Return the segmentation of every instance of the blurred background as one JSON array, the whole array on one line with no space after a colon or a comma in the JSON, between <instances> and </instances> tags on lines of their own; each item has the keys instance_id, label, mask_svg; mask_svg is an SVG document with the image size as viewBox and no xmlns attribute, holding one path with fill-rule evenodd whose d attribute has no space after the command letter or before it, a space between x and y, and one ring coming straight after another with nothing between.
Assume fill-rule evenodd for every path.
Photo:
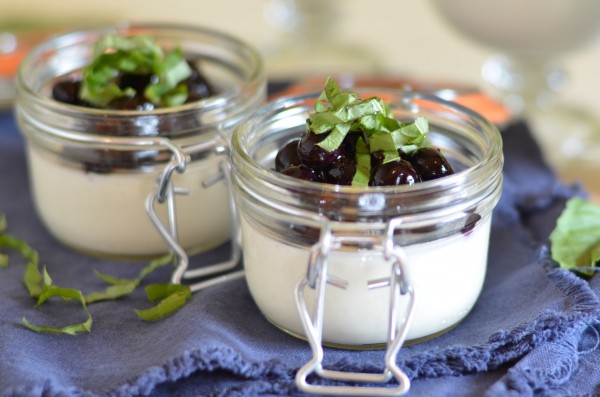
<instances>
[{"instance_id":1,"label":"blurred background","mask_svg":"<svg viewBox=\"0 0 600 397\"><path fill-rule=\"evenodd\" d=\"M267 71L272 79L285 79L324 74L350 73L355 75L399 77L461 87L477 87L502 103L515 115L530 121L550 162L566 181L580 180L593 195L600 195L600 178L594 175L600 164L600 76L600 2L596 0L271 0L170 0L166 2L104 0L100 2L57 0L50 2L0 0L0 81L11 74L18 49L17 36L24 47L38 39L37 33L100 24L122 20L190 23L223 30L244 39L259 49L265 57Z\"/></svg>"}]
</instances>

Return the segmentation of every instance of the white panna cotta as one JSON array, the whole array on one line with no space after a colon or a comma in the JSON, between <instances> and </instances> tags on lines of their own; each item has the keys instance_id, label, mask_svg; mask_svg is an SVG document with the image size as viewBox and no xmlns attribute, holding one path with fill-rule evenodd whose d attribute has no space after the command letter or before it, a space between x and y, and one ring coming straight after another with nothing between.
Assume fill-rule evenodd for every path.
<instances>
[{"instance_id":1,"label":"white panna cotta","mask_svg":"<svg viewBox=\"0 0 600 397\"><path fill-rule=\"evenodd\" d=\"M151 221L145 207L146 198L156 187L157 179L163 168L159 163L151 171L133 170L116 170L105 173L98 173L85 170L83 164L65 160L46 153L34 144L29 144L27 150L31 185L36 208L44 223L56 238L68 246L90 254L127 257L134 256L151 256L167 252L168 246ZM223 157L213 156L189 164L183 174L173 173L174 186L188 190L189 194L176 196L178 240L182 247L191 252L212 248L226 241L230 235L229 193L225 183L221 181L207 187L202 186L203 181L219 172L219 161L225 161ZM166 204L155 204L155 208L164 225L168 227Z\"/></svg>"},{"instance_id":2,"label":"white panna cotta","mask_svg":"<svg viewBox=\"0 0 600 397\"><path fill-rule=\"evenodd\" d=\"M407 335L407 340L415 340L435 335L459 323L473 307L481 291L486 273L490 220L489 216L478 222L473 230L437 240L403 247L406 254L408 279L417 296L415 314ZM381 252L355 250L351 251L332 251L328 261L328 273L349 283L345 289L330 285L326 285L323 325L323 341L330 344L343 345L368 345L385 343L387 339L390 287L368 289L368 282L390 277L392 262L385 261ZM256 227L251 220L242 217L242 230L246 276L251 293L260 309L268 319L281 328L296 335L304 335L294 298L295 288L299 281L306 276L310 247L300 247L268 234ZM308 309L312 312L314 291L307 287L305 293ZM401 303L398 312L399 318L405 318L406 305Z\"/></svg>"},{"instance_id":3,"label":"white panna cotta","mask_svg":"<svg viewBox=\"0 0 600 397\"><path fill-rule=\"evenodd\" d=\"M414 343L443 333L460 323L473 308L484 284L493 209L499 200L502 183L502 142L497 128L482 117L461 106L433 96L382 88L356 88L357 95L337 96L340 92L328 82L327 90L282 98L264 106L237 127L232 138L232 183L242 229L243 252L247 283L257 306L272 323L289 333L307 339L314 350L316 342L346 348L372 348L386 345L394 329L401 332L398 336ZM385 98L389 111L398 120L428 120L428 141L443 153L455 172L412 184L366 184L359 178L350 185L320 182L318 172L334 177L333 170L344 176L344 167L326 165L327 169L305 170L318 155L302 160L303 150L311 150L309 144L298 143L299 173L285 173L294 158L281 148L289 148L288 143L319 123L338 120L342 110L326 114L325 97L331 107L357 98ZM367 160L378 169L369 174L372 179L384 165L373 161L373 156L366 157L357 143L355 161L359 166ZM361 102L361 112L347 112L364 121L365 102ZM335 154L340 162L352 141ZM324 113L314 118L307 122L313 112ZM367 124L364 133L378 124ZM369 144L377 146L374 133ZM274 171L273 166L280 166L281 172ZM386 260L385 249L392 259Z\"/></svg>"}]
</instances>

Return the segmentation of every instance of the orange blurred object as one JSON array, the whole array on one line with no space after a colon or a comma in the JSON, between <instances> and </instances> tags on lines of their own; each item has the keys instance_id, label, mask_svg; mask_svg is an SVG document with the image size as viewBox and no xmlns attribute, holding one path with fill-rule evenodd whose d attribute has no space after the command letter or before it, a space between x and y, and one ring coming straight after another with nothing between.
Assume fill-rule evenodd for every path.
<instances>
[{"instance_id":1,"label":"orange blurred object","mask_svg":"<svg viewBox=\"0 0 600 397\"><path fill-rule=\"evenodd\" d=\"M0 35L10 35L12 44L10 49L6 49L0 46L0 78L11 78L15 76L19 65L22 60L31 49L37 44L46 38L51 32L43 31L45 32L4 33L0 33Z\"/></svg>"},{"instance_id":2,"label":"orange blurred object","mask_svg":"<svg viewBox=\"0 0 600 397\"><path fill-rule=\"evenodd\" d=\"M51 31L19 31L18 33L8 32L0 32L0 110L10 106L14 98L15 92L14 79L17 73L20 63L30 50L36 45L50 35Z\"/></svg>"}]
</instances>

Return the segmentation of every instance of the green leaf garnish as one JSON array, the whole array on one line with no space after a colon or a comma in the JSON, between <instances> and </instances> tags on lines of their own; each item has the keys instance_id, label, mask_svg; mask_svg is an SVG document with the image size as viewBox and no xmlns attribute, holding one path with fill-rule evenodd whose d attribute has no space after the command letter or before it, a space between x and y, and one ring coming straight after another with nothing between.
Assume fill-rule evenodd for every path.
<instances>
[{"instance_id":1,"label":"green leaf garnish","mask_svg":"<svg viewBox=\"0 0 600 397\"><path fill-rule=\"evenodd\" d=\"M5 215L0 215L0 235L4 234L4 233L7 228L7 221ZM8 267L9 263L9 259L8 255L1 253L0 254L0 268L4 268Z\"/></svg>"},{"instance_id":2,"label":"green leaf garnish","mask_svg":"<svg viewBox=\"0 0 600 397\"><path fill-rule=\"evenodd\" d=\"M594 204L580 198L575 197L567 201L565 208L557 220L556 226L550 235L552 257L562 268L576 270L588 275L593 274L593 269L584 268L593 268L600 259L600 206Z\"/></svg>"},{"instance_id":3,"label":"green leaf garnish","mask_svg":"<svg viewBox=\"0 0 600 397\"><path fill-rule=\"evenodd\" d=\"M379 131L372 134L369 139L370 147L370 153L381 151L384 153L384 163L392 161L399 160L400 158L393 136L389 133L384 131Z\"/></svg>"},{"instance_id":4,"label":"green leaf garnish","mask_svg":"<svg viewBox=\"0 0 600 397\"><path fill-rule=\"evenodd\" d=\"M356 145L356 152L357 168L354 176L352 182L352 186L368 186L370 178L371 170L371 157L368 145L361 139L358 139Z\"/></svg>"},{"instance_id":5,"label":"green leaf garnish","mask_svg":"<svg viewBox=\"0 0 600 397\"><path fill-rule=\"evenodd\" d=\"M104 291L93 292L85 296L80 290L56 286L46 268L41 273L39 269L39 253L22 240L5 233L7 226L6 218L0 215L0 247L18 251L27 262L23 276L23 281L31 297L35 298L37 302L35 307L39 307L49 299L55 297L60 298L64 301L78 301L82 306L87 318L81 323L58 327L32 324L24 315L21 320L25 327L36 332L74 335L84 332L91 332L92 318L88 308L89 304L122 297L131 293L138 287L144 278L158 268L172 263L174 254L169 254L156 259L140 270L137 278L130 279L120 278L96 272L97 276L109 285ZM149 321L159 319L182 307L191 298L191 291L190 286L170 284L157 284L146 287L147 295L152 302L161 301L155 306L145 310L135 310L141 319ZM0 254L0 268L4 263L8 264L8 256Z\"/></svg>"},{"instance_id":6,"label":"green leaf garnish","mask_svg":"<svg viewBox=\"0 0 600 397\"><path fill-rule=\"evenodd\" d=\"M42 276L38 269L39 259L39 255L37 251L32 248L22 240L10 235L4 233L0 233L0 247L14 250L20 253L23 258L27 261L26 268L23 279L23 281L31 297L38 298L42 291ZM2 255L0 261L4 262L4 267L8 266L8 255Z\"/></svg>"},{"instance_id":7,"label":"green leaf garnish","mask_svg":"<svg viewBox=\"0 0 600 397\"><path fill-rule=\"evenodd\" d=\"M27 290L29 294L32 298L38 298L42 294L43 288L43 277L38 268L38 265L30 262L26 266L26 268L23 277L23 281Z\"/></svg>"},{"instance_id":8,"label":"green leaf garnish","mask_svg":"<svg viewBox=\"0 0 600 397\"><path fill-rule=\"evenodd\" d=\"M90 293L85 296L85 300L87 304L91 304L103 301L114 300L123 297L132 293L136 289L139 284L137 281L129 281L131 282L107 286L104 291L98 291Z\"/></svg>"},{"instance_id":9,"label":"green leaf garnish","mask_svg":"<svg viewBox=\"0 0 600 397\"><path fill-rule=\"evenodd\" d=\"M353 132L360 132L361 136L357 142L357 151L356 155L357 167L352 183L353 186L367 186L371 167L369 154L378 151L384 151L384 163L400 159L399 149L408 154L421 147L430 146L426 136L429 130L428 121L423 117L418 117L411 123L402 123L395 119L382 99L378 97L362 99L355 93L341 90L332 78L328 78L323 91L320 95L315 105L315 112L310 114L307 120L307 127L312 133L319 134L328 133L327 137L317 144L327 151L333 151L339 147L348 133ZM364 144L359 151L358 146L362 141Z\"/></svg>"},{"instance_id":10,"label":"green leaf garnish","mask_svg":"<svg viewBox=\"0 0 600 397\"><path fill-rule=\"evenodd\" d=\"M140 272L137 278L131 279L123 279L101 273L97 271L95 272L97 277L110 285L103 291L93 292L85 296L86 302L90 304L102 301L118 299L132 293L139 285L146 276L156 269L171 263L173 260L173 254L168 254L150 262L150 264L143 268Z\"/></svg>"},{"instance_id":11,"label":"green leaf garnish","mask_svg":"<svg viewBox=\"0 0 600 397\"><path fill-rule=\"evenodd\" d=\"M7 222L6 216L3 214L1 215L0 216L0 234L2 234L6 231L8 223Z\"/></svg>"},{"instance_id":12,"label":"green leaf garnish","mask_svg":"<svg viewBox=\"0 0 600 397\"><path fill-rule=\"evenodd\" d=\"M75 300L80 302L87 317L84 322L63 327L40 326L31 324L24 315L21 320L25 326L30 329L37 332L56 333L74 335L84 332L90 332L92 324L92 317L87 307L85 299L81 291L76 289L59 287L54 284L46 269L44 268L43 277L43 289L37 301L36 307L40 306L50 298L54 297L58 297L65 301Z\"/></svg>"},{"instance_id":13,"label":"green leaf garnish","mask_svg":"<svg viewBox=\"0 0 600 397\"><path fill-rule=\"evenodd\" d=\"M29 322L26 317L22 317L22 321L25 326L33 331L40 332L59 333L73 335L82 332L89 332L92 324L92 319L86 305L85 300L81 291L69 288L62 288L55 285L45 267L43 274L39 270L39 253L22 240L5 233L6 227L6 220L3 216L4 219L0 221L0 247L7 248L18 251L27 262L23 277L23 281L28 292L31 297L37 299L36 307L38 307L52 297L59 297L65 300L78 300L82 305L87 317L85 321L79 324L69 325L61 328L55 327L34 325Z\"/></svg>"},{"instance_id":14,"label":"green leaf garnish","mask_svg":"<svg viewBox=\"0 0 600 397\"><path fill-rule=\"evenodd\" d=\"M177 48L166 54L150 37L142 36L123 37L116 35L106 35L96 43L94 50L94 57L91 63L82 70L82 83L80 91L80 98L98 107L105 107L115 99L123 97L131 97L138 94L132 87L120 88L115 81L120 72L139 74L153 75L151 82L145 89L144 96L156 106L165 107L181 105L187 100L187 86L182 82L191 75L191 69L188 64L181 49Z\"/></svg>"},{"instance_id":15,"label":"green leaf garnish","mask_svg":"<svg viewBox=\"0 0 600 397\"><path fill-rule=\"evenodd\" d=\"M143 320L148 321L156 320L170 314L184 306L191 296L191 290L189 286L177 284L154 284L146 287L146 293L151 302L161 301L158 304L148 309L142 310L136 310L137 315Z\"/></svg>"}]
</instances>

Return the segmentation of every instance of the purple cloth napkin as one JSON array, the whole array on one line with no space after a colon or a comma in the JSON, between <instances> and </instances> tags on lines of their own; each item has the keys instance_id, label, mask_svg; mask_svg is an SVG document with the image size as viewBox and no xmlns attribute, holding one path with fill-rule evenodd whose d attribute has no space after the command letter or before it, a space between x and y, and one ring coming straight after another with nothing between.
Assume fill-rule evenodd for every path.
<instances>
[{"instance_id":1,"label":"purple cloth napkin","mask_svg":"<svg viewBox=\"0 0 600 397\"><path fill-rule=\"evenodd\" d=\"M94 304L89 307L94 320L92 333L75 336L40 334L25 329L20 322L23 315L33 322L46 323L61 319L70 323L83 321L80 306L48 303L38 310L22 285L23 259L12 253L9 268L0 269L0 396L66 397L71 396L174 396L300 395L294 384L294 373L311 357L309 346L272 326L256 308L243 279L227 283L194 294L189 305L164 320L147 323L139 320L133 310L150 306L141 289L121 300ZM558 182L545 163L525 124L518 123L503 130L505 150L504 195L494 213L490 250L489 269L482 295L472 312L458 327L433 340L401 349L397 361L413 381L409 396L583 396L600 392L599 277L586 281L555 267L549 256L547 237L567 198L581 193ZM121 277L134 277L144 264L127 264L85 257L56 243L40 223L32 206L21 139L9 113L0 115L0 213L6 213L10 234L23 238L36 249L58 285L83 289L85 293L105 287L94 275L94 269ZM325 349L325 366L341 370L382 371L384 351L350 351ZM223 249L192 259L192 266L208 262L227 251ZM150 276L149 283L168 281L170 269L161 269Z\"/></svg>"}]
</instances>

